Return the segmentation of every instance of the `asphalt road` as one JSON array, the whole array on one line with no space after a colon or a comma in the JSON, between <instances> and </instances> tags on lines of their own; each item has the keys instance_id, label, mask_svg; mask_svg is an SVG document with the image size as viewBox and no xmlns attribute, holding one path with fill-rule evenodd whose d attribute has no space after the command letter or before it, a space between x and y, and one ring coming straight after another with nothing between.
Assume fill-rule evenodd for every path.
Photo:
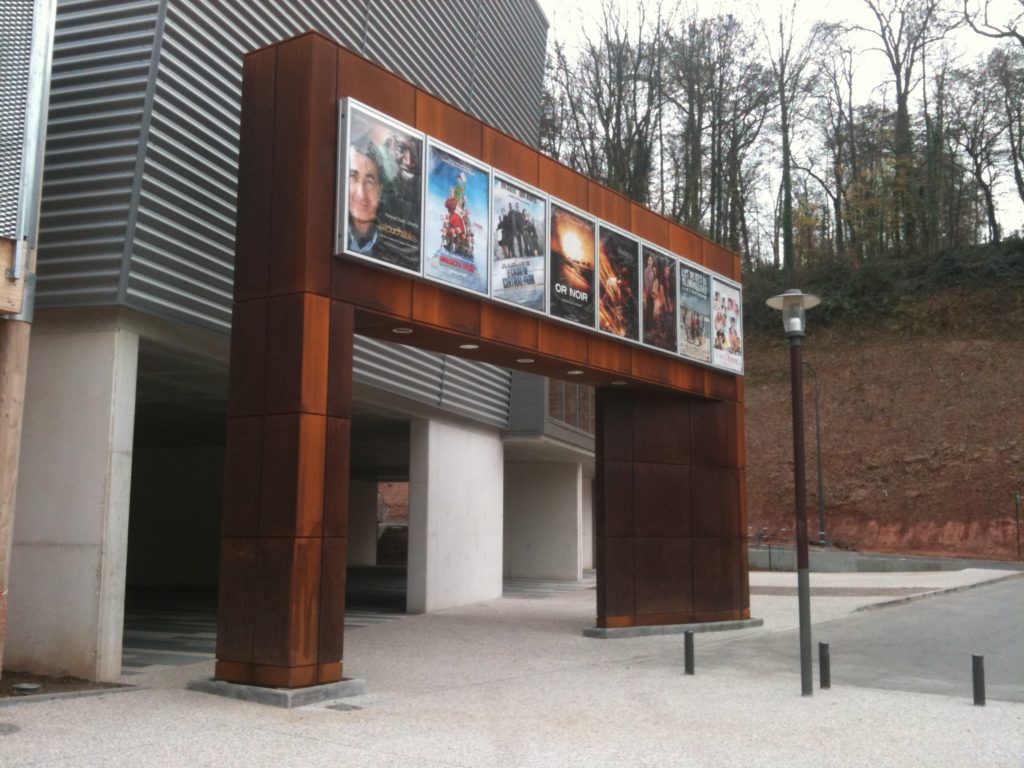
<instances>
[{"instance_id":1,"label":"asphalt road","mask_svg":"<svg viewBox=\"0 0 1024 768\"><path fill-rule=\"evenodd\" d=\"M934 596L908 603L858 613L812 626L815 689L818 685L818 642L828 642L830 647L832 687L851 686L949 695L973 701L971 654L984 655L987 699L1024 702L1024 578L1016 578L955 593ZM758 675L790 672L799 676L799 639L796 629L699 648L697 667L732 668Z\"/></svg>"}]
</instances>

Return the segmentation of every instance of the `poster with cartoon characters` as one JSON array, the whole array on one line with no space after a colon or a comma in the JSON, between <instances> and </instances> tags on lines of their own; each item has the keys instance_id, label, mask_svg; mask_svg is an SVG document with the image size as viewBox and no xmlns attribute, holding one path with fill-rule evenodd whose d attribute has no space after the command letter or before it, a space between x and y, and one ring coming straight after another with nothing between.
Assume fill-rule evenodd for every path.
<instances>
[{"instance_id":1,"label":"poster with cartoon characters","mask_svg":"<svg viewBox=\"0 0 1024 768\"><path fill-rule=\"evenodd\" d=\"M456 151L431 140L428 144L427 173L427 189L424 222L424 276L460 288L486 295L489 287L489 269L487 224L489 217L490 173L487 167Z\"/></svg>"},{"instance_id":2,"label":"poster with cartoon characters","mask_svg":"<svg viewBox=\"0 0 1024 768\"><path fill-rule=\"evenodd\" d=\"M710 276L705 272L680 261L679 268L679 353L685 357L703 362L711 362L711 315Z\"/></svg>"},{"instance_id":3,"label":"poster with cartoon characters","mask_svg":"<svg viewBox=\"0 0 1024 768\"><path fill-rule=\"evenodd\" d=\"M712 352L712 364L737 373L743 373L742 309L740 289L735 285L713 278L712 283L713 293L711 307L713 327Z\"/></svg>"},{"instance_id":4,"label":"poster with cartoon characters","mask_svg":"<svg viewBox=\"0 0 1024 768\"><path fill-rule=\"evenodd\" d=\"M539 193L495 173L492 184L491 245L492 262L491 293L493 298L543 313L545 307L546 281L546 265L547 199Z\"/></svg>"}]
</instances>

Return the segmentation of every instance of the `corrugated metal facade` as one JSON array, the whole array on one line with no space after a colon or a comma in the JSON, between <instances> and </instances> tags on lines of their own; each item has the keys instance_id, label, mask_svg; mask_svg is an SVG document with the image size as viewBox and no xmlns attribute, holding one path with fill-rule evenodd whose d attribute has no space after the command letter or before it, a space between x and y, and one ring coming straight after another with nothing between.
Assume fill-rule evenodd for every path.
<instances>
[{"instance_id":1,"label":"corrugated metal facade","mask_svg":"<svg viewBox=\"0 0 1024 768\"><path fill-rule=\"evenodd\" d=\"M482 0L474 4L452 0L301 0L59 0L49 138L47 146L39 261L39 307L120 304L154 315L228 334L230 327L242 53L310 29L317 30L530 144L536 142L547 24L535 0ZM386 352L360 338L357 348L356 378L501 426L507 423L509 375L504 371L385 345ZM407 368L410 379L403 385L394 375L396 366ZM387 377L374 374L380 358L387 358Z\"/></svg>"}]
</instances>

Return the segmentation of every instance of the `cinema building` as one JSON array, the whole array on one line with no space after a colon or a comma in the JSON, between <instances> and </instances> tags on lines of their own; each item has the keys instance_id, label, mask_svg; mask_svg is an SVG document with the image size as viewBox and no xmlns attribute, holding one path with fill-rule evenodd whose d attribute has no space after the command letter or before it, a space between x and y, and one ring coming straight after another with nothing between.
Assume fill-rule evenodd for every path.
<instances>
[{"instance_id":1,"label":"cinema building","mask_svg":"<svg viewBox=\"0 0 1024 768\"><path fill-rule=\"evenodd\" d=\"M10 585L6 667L110 680L120 675L125 594L137 590L207 591L218 595L217 674L223 680L291 688L341 679L347 571L377 563L380 483L408 483L406 610L417 613L497 598L505 578L577 579L597 568L596 626L609 628L748 619L741 353L713 345L720 311L723 327L741 317L738 257L537 153L547 21L534 0L476 3L364 0L261 2L158 0L129 3L58 2L33 329ZM356 144L373 137L377 176L397 176L395 135L414 140L423 200L403 221L378 214L379 237L416 243L406 262L356 249L353 186L382 182L354 176ZM501 218L521 209L539 236L504 236ZM462 240L433 240L459 210ZM668 312L672 325L654 327L656 312ZM542 289L522 299L525 282ZM672 290L655 295L660 276Z\"/></svg>"}]
</instances>

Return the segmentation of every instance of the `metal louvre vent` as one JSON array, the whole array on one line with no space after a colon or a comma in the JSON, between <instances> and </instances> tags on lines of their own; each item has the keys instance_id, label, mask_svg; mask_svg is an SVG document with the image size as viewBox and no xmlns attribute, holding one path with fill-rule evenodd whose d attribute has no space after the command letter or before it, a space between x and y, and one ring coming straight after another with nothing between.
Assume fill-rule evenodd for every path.
<instances>
[{"instance_id":1,"label":"metal louvre vent","mask_svg":"<svg viewBox=\"0 0 1024 768\"><path fill-rule=\"evenodd\" d=\"M463 414L486 423L503 428L508 427L511 384L510 371L492 365L464 360L446 355L444 373L441 385L440 405L447 410Z\"/></svg>"},{"instance_id":2,"label":"metal louvre vent","mask_svg":"<svg viewBox=\"0 0 1024 768\"><path fill-rule=\"evenodd\" d=\"M29 83L29 70L32 48L34 5L33 0L4 0L0 5L0 238L17 239L18 219L26 122L26 111Z\"/></svg>"}]
</instances>

